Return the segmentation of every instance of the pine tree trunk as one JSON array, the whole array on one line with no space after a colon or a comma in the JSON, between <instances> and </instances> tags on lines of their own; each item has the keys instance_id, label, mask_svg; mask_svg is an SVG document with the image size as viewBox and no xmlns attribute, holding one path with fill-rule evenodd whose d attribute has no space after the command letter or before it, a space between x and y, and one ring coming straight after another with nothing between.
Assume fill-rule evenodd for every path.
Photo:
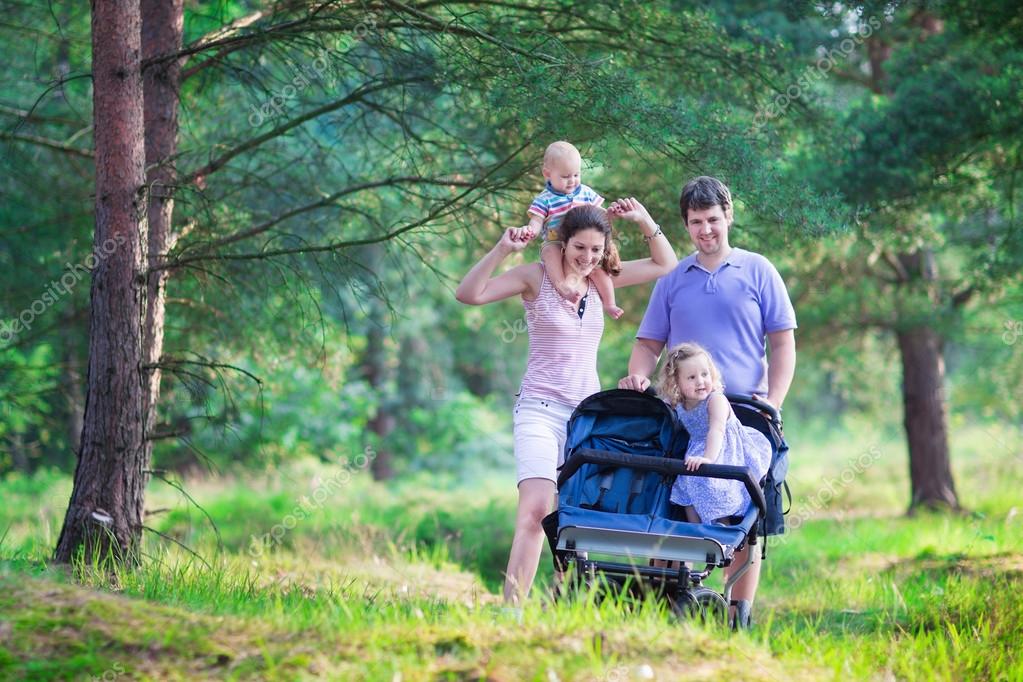
<instances>
[{"instance_id":1,"label":"pine tree trunk","mask_svg":"<svg viewBox=\"0 0 1023 682\"><path fill-rule=\"evenodd\" d=\"M376 455L371 464L371 474L375 480L387 480L394 476L393 459L392 454L386 443L387 437L395 427L395 417L391 412L388 379L386 337L382 327L377 325L380 316L370 313L371 326L367 335L367 346L363 366L365 377L378 398L378 408L376 414L368 421L367 426L376 436ZM379 309L382 305L377 301L372 301L369 306L373 309Z\"/></svg>"},{"instance_id":2,"label":"pine tree trunk","mask_svg":"<svg viewBox=\"0 0 1023 682\"><path fill-rule=\"evenodd\" d=\"M911 492L910 513L919 507L959 509L959 505L950 465L945 397L943 388L944 368L941 338L932 328L921 326L897 332L897 337L903 368L903 387L904 423L909 449Z\"/></svg>"},{"instance_id":3,"label":"pine tree trunk","mask_svg":"<svg viewBox=\"0 0 1023 682\"><path fill-rule=\"evenodd\" d=\"M374 480L386 480L394 477L393 456L387 445L387 437L393 431L396 421L392 409L393 401L390 385L388 338L386 331L388 327L388 311L383 301L374 294L368 300L368 318L367 345L363 360L363 374L377 397L377 412L367 423L368 429L376 435L374 447L376 454L369 467ZM363 256L370 271L379 273L384 252L382 246L375 244L363 249Z\"/></svg>"},{"instance_id":4,"label":"pine tree trunk","mask_svg":"<svg viewBox=\"0 0 1023 682\"><path fill-rule=\"evenodd\" d=\"M174 158L177 151L179 97L181 60L155 63L144 72L144 100L145 152L149 193L148 217L149 221L148 262L151 267L161 265L176 240L172 227L174 205L173 192L176 181ZM144 417L147 436L152 434L157 424L157 409L161 384L161 371L158 365L163 351L166 297L167 270L157 270L148 274L143 346L145 387ZM143 59L174 53L181 49L183 22L183 0L141 0ZM151 461L152 440L147 438L145 444L145 461Z\"/></svg>"},{"instance_id":5,"label":"pine tree trunk","mask_svg":"<svg viewBox=\"0 0 1023 682\"><path fill-rule=\"evenodd\" d=\"M12 469L25 474L31 474L28 456L24 444L23 434L19 433L14 433L9 436L8 444L11 457Z\"/></svg>"},{"instance_id":6,"label":"pine tree trunk","mask_svg":"<svg viewBox=\"0 0 1023 682\"><path fill-rule=\"evenodd\" d=\"M145 314L144 272L147 243L141 59L141 18L138 2L129 0L93 1L92 29L95 141L95 228L91 295L90 340L85 414L73 490L54 556L57 562L69 562L81 547L86 561L130 560L136 557L141 531L146 470L143 421L144 391L142 376L142 327Z\"/></svg>"},{"instance_id":7,"label":"pine tree trunk","mask_svg":"<svg viewBox=\"0 0 1023 682\"><path fill-rule=\"evenodd\" d=\"M83 391L80 354L77 345L77 326L73 321L73 309L69 307L64 314L63 325L61 332L63 367L61 374L61 391L65 401L67 437L76 457L83 429L84 409L85 400Z\"/></svg>"},{"instance_id":8,"label":"pine tree trunk","mask_svg":"<svg viewBox=\"0 0 1023 682\"><path fill-rule=\"evenodd\" d=\"M941 311L942 299L940 294L937 262L932 251L923 249L897 255L903 269L905 293L899 300L916 301L917 306L929 301L929 309L922 310L912 305L899 316L910 321L896 331L903 370L904 425L909 449L911 488L910 513L920 507L959 509L950 463L947 421L947 406L944 390L945 373L942 336L926 320Z\"/></svg>"}]
</instances>

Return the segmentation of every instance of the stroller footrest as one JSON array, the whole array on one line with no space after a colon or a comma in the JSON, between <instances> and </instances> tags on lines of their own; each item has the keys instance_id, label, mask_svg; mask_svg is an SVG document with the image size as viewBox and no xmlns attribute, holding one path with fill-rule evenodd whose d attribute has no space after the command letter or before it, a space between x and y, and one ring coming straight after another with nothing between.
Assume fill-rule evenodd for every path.
<instances>
[{"instance_id":1,"label":"stroller footrest","mask_svg":"<svg viewBox=\"0 0 1023 682\"><path fill-rule=\"evenodd\" d=\"M571 542L576 552L588 552L642 558L644 562L648 558L711 564L723 566L730 562L733 551L712 538L659 535L641 532L577 526L561 527L558 537L557 550L567 550Z\"/></svg>"}]
</instances>

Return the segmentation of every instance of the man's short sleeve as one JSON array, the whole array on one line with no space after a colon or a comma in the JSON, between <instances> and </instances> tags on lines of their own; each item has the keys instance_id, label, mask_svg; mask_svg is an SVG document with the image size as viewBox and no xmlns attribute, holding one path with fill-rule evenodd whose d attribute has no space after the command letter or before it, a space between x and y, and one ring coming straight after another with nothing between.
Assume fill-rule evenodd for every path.
<instances>
[{"instance_id":1,"label":"man's short sleeve","mask_svg":"<svg viewBox=\"0 0 1023 682\"><path fill-rule=\"evenodd\" d=\"M669 339L670 315L667 277L662 277L656 281L649 303L635 338L643 338L661 342L667 344Z\"/></svg>"},{"instance_id":2,"label":"man's short sleeve","mask_svg":"<svg viewBox=\"0 0 1023 682\"><path fill-rule=\"evenodd\" d=\"M783 280L774 265L764 259L765 269L763 281L763 289L761 293L761 309L763 322L766 333L771 333L797 328L795 312Z\"/></svg>"},{"instance_id":3,"label":"man's short sleeve","mask_svg":"<svg viewBox=\"0 0 1023 682\"><path fill-rule=\"evenodd\" d=\"M528 209L528 213L538 216L542 218L547 218L549 212L549 208L545 196L540 193L533 201Z\"/></svg>"}]
</instances>

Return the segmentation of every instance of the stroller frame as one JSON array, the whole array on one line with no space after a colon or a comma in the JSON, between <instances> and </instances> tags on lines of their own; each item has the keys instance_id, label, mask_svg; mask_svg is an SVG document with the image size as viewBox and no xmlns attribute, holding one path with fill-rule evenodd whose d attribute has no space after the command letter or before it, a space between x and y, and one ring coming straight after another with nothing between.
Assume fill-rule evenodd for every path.
<instances>
[{"instance_id":1,"label":"stroller frame","mask_svg":"<svg viewBox=\"0 0 1023 682\"><path fill-rule=\"evenodd\" d=\"M587 397L572 416L566 448L567 459L558 476L559 509L544 521L559 570L570 570L574 586L590 586L601 578L617 587L654 593L667 598L674 612L680 616L725 617L735 583L748 571L754 559L753 550L767 512L764 492L745 467L705 464L694 471L687 470L683 460L689 437L663 402L648 394L614 390ZM669 502L671 483L680 475L741 481L752 502L742 515L732 518L734 525L691 523L677 519L680 509ZM587 410L612 416L615 401L621 399L626 416L622 435L606 429L593 438L572 438L572 427L578 420L584 430L594 423L584 421ZM742 564L725 580L722 594L703 586L702 582L714 569L733 565L735 552L750 546ZM760 409L761 403L745 396L729 396L730 401ZM589 559L590 554L626 557L628 562ZM592 441L608 444L619 451L586 446ZM748 624L749 603L737 622ZM781 426L776 414L767 404L768 418ZM678 566L654 565L655 561L678 562ZM624 485L610 480L616 477L629 478ZM647 454L634 454L632 443ZM704 569L690 568L703 563Z\"/></svg>"}]
</instances>

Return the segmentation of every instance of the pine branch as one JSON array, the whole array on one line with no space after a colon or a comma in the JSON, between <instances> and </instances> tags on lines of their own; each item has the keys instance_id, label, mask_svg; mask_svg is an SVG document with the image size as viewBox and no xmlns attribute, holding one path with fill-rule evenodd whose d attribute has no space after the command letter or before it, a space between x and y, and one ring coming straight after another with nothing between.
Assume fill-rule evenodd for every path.
<instances>
[{"instance_id":1,"label":"pine branch","mask_svg":"<svg viewBox=\"0 0 1023 682\"><path fill-rule=\"evenodd\" d=\"M408 184L419 184L443 186L475 187L473 183L451 179L431 178L415 176L397 177L363 183L344 188L317 201L295 208L253 227L215 240L206 245L207 250L253 237L263 233L284 221L307 212L333 204L342 197L369 189Z\"/></svg>"},{"instance_id":2,"label":"pine branch","mask_svg":"<svg viewBox=\"0 0 1023 682\"><path fill-rule=\"evenodd\" d=\"M426 224L448 213L472 192L484 186L488 179L520 154L531 144L532 140L527 141L498 163L489 169L486 174L471 183L461 182L464 191L453 197L444 201L421 219L374 237L345 241L339 241L316 246L306 246L295 248L269 250L256 253L228 254L207 254L175 259L149 270L176 269L196 262L209 261L251 260L264 260L278 256L336 251L343 249L385 242Z\"/></svg>"},{"instance_id":3,"label":"pine branch","mask_svg":"<svg viewBox=\"0 0 1023 682\"><path fill-rule=\"evenodd\" d=\"M206 176L220 169L232 159L259 146L265 142L280 136L310 120L363 99L369 95L392 87L427 81L423 76L382 81L372 84L364 84L341 99L326 104L288 121L261 135L246 141L186 176L180 184L186 185L198 178Z\"/></svg>"},{"instance_id":4,"label":"pine branch","mask_svg":"<svg viewBox=\"0 0 1023 682\"><path fill-rule=\"evenodd\" d=\"M4 139L36 145L71 155L89 159L93 159L95 155L93 150L81 149L59 141L33 135L15 133L11 133L6 131L0 131L0 139Z\"/></svg>"}]
</instances>

